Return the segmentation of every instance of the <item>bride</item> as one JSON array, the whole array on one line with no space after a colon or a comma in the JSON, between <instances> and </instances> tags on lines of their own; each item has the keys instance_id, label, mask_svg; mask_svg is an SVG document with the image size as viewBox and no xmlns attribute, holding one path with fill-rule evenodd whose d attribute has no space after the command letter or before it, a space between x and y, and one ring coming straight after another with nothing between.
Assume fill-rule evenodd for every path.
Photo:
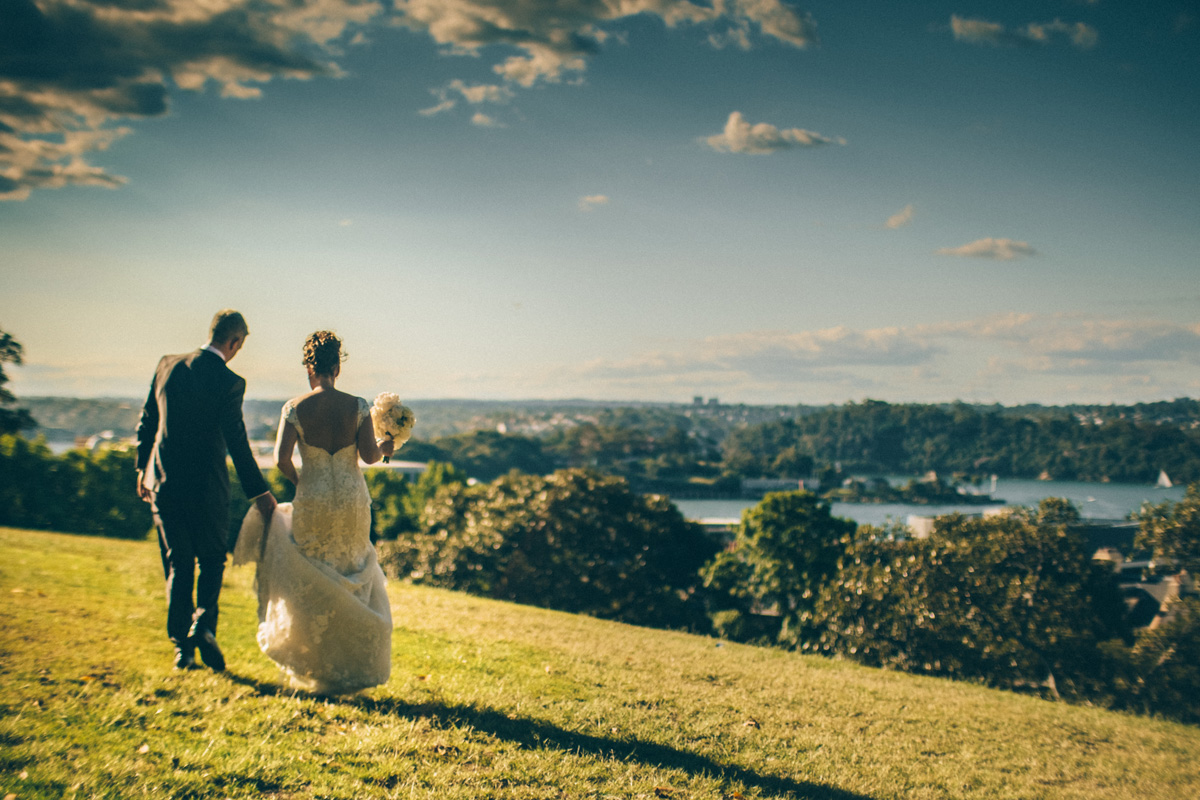
<instances>
[{"instance_id":1,"label":"bride","mask_svg":"<svg viewBox=\"0 0 1200 800\"><path fill-rule=\"evenodd\" d=\"M386 682L389 677L392 621L384 578L369 537L371 523L370 500L358 460L371 464L394 452L392 441L375 442L368 401L335 389L342 359L341 341L330 331L318 331L308 337L303 350L311 391L284 404L275 452L278 469L297 486L293 504L280 504L273 513L264 539L262 518L253 506L245 519L234 554L234 564L257 561L258 627L257 639L261 650L279 665L293 687L320 694L348 693ZM298 445L302 463L299 472L291 460Z\"/></svg>"}]
</instances>

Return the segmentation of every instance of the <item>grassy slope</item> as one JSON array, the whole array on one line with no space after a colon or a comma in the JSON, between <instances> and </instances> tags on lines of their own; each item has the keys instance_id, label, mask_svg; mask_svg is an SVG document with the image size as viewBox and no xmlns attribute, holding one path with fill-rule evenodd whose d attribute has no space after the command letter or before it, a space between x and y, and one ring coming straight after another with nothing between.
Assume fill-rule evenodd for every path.
<instances>
[{"instance_id":1,"label":"grassy slope","mask_svg":"<svg viewBox=\"0 0 1200 800\"><path fill-rule=\"evenodd\" d=\"M342 700L317 698L280 689L275 668L256 649L250 570L228 571L220 634L231 672L172 672L157 551L154 545L0 529L0 797L332 797L675 798L802 797L850 800L861 798L1172 798L1200 796L1200 729L1038 700L973 686L870 669L844 663L633 627L396 584L390 588L396 622L392 679L385 686Z\"/></svg>"}]
</instances>

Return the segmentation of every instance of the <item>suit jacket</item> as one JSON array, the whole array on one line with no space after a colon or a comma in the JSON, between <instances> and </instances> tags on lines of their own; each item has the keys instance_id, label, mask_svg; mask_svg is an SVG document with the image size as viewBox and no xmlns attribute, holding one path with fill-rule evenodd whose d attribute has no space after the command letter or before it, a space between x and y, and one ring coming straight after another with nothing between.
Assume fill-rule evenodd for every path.
<instances>
[{"instance_id":1,"label":"suit jacket","mask_svg":"<svg viewBox=\"0 0 1200 800\"><path fill-rule=\"evenodd\" d=\"M229 485L226 452L231 456L240 484L248 497L255 497L269 490L250 448L241 412L246 381L229 369L219 355L203 349L188 354L164 356L159 363L138 425L138 468L144 471L143 483L154 493L156 504L203 509L228 519Z\"/></svg>"}]
</instances>

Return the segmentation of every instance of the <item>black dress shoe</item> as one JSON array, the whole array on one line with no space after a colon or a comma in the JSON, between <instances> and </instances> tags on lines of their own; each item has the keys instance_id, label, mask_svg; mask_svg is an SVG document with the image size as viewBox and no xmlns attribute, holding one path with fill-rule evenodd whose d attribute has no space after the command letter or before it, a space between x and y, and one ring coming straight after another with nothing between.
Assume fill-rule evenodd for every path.
<instances>
[{"instance_id":1,"label":"black dress shoe","mask_svg":"<svg viewBox=\"0 0 1200 800\"><path fill-rule=\"evenodd\" d=\"M192 641L205 665L214 671L220 672L225 670L225 661L214 634L208 630L193 636Z\"/></svg>"},{"instance_id":2,"label":"black dress shoe","mask_svg":"<svg viewBox=\"0 0 1200 800\"><path fill-rule=\"evenodd\" d=\"M192 647L176 647L175 651L174 668L182 670L195 669L194 652Z\"/></svg>"}]
</instances>

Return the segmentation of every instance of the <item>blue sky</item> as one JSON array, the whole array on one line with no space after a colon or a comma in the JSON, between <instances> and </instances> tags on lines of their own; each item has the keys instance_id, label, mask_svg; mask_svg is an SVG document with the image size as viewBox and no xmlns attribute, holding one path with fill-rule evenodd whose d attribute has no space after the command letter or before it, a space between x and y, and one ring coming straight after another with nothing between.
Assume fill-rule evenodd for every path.
<instances>
[{"instance_id":1,"label":"blue sky","mask_svg":"<svg viewBox=\"0 0 1200 800\"><path fill-rule=\"evenodd\" d=\"M255 397L282 398L305 390L298 348L312 329L338 330L350 354L340 386L361 395L393 390L408 398L573 398L688 401L694 394L747 403L826 403L869 397L891 401L1136 402L1200 394L1200 14L1190 2L1051 1L914 3L454 0L362 1L11 0L0 8L0 326L25 344L26 365L10 370L17 395L140 396L159 355L200 345L213 311L232 306L246 313L253 335L235 364Z\"/></svg>"}]
</instances>

